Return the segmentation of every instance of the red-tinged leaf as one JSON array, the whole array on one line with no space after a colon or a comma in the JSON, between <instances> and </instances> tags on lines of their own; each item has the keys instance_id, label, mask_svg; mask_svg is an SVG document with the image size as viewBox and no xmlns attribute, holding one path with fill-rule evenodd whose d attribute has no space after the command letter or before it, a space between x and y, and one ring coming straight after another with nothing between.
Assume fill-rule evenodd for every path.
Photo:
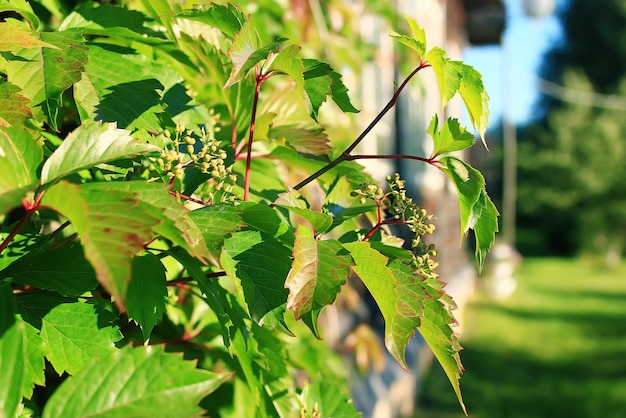
<instances>
[{"instance_id":1,"label":"red-tinged leaf","mask_svg":"<svg viewBox=\"0 0 626 418\"><path fill-rule=\"evenodd\" d=\"M87 60L87 48L83 37L78 30L68 30L61 32L46 32L38 33L42 41L49 43L57 47L56 49L47 47L29 48L14 51L15 55L21 58L10 61L5 65L8 81L22 88L23 95L31 99L36 106L40 105L47 122L53 129L57 130L57 123L58 111L61 106L61 96L64 91L81 79Z\"/></svg>"},{"instance_id":2,"label":"red-tinged leaf","mask_svg":"<svg viewBox=\"0 0 626 418\"><path fill-rule=\"evenodd\" d=\"M316 233L321 233L327 230L332 224L332 216L321 212L310 209L307 201L303 198L299 192L294 190L280 194L274 203L277 206L282 207L299 216L311 224Z\"/></svg>"},{"instance_id":3,"label":"red-tinged leaf","mask_svg":"<svg viewBox=\"0 0 626 418\"><path fill-rule=\"evenodd\" d=\"M297 319L298 318L314 309L318 310L327 305L333 303L342 286L346 281L350 273L349 267L353 264L352 259L339 242L332 240L323 241L315 239L311 230L301 225L297 228L293 254L294 258L291 269L285 283L285 287L289 289L289 295L287 301L287 310L293 311Z\"/></svg>"},{"instance_id":4,"label":"red-tinged leaf","mask_svg":"<svg viewBox=\"0 0 626 418\"><path fill-rule=\"evenodd\" d=\"M125 311L125 302L128 283L131 277L131 267L132 257L143 248L144 243L150 240L153 236L152 228L160 223L160 219L154 216L140 201L129 199L129 194L95 189L85 191L79 186L64 182L59 182L48 189L40 203L62 214L72 223L83 245L85 256L91 263L101 284L114 298L116 304L121 311Z\"/></svg>"},{"instance_id":5,"label":"red-tinged leaf","mask_svg":"<svg viewBox=\"0 0 626 418\"><path fill-rule=\"evenodd\" d=\"M49 183L79 170L92 167L99 164L119 159L133 157L150 152L160 151L160 148L153 145L144 143L130 136L130 131L117 128L115 123L101 124L94 121L83 125L72 131L57 149L53 153L42 167L41 178L42 184Z\"/></svg>"},{"instance_id":6,"label":"red-tinged leaf","mask_svg":"<svg viewBox=\"0 0 626 418\"><path fill-rule=\"evenodd\" d=\"M31 100L21 94L21 88L10 83L0 83L0 127L8 127L12 126L17 127L21 127L26 120L33 117L31 106Z\"/></svg>"},{"instance_id":7,"label":"red-tinged leaf","mask_svg":"<svg viewBox=\"0 0 626 418\"><path fill-rule=\"evenodd\" d=\"M290 145L300 153L326 157L332 148L329 143L329 139L322 128L308 128L292 126L274 126L271 130L271 136L278 139L283 139Z\"/></svg>"},{"instance_id":8,"label":"red-tinged leaf","mask_svg":"<svg viewBox=\"0 0 626 418\"><path fill-rule=\"evenodd\" d=\"M24 22L22 22L12 19L7 19L6 21L0 22L0 51L7 52L20 48L39 48L43 47L50 48L59 49L58 47L47 42L45 42L38 38L38 35L33 33Z\"/></svg>"},{"instance_id":9,"label":"red-tinged leaf","mask_svg":"<svg viewBox=\"0 0 626 418\"><path fill-rule=\"evenodd\" d=\"M175 353L164 353L164 346L133 347L128 346L121 350L116 350L109 355L94 359L78 373L65 381L53 394L44 408L43 418L114 416L118 418L143 417L192 417L199 416L203 410L197 405L201 399L216 389L230 377L228 374L220 374L198 369L193 362L183 360L182 355Z\"/></svg>"}]
</instances>

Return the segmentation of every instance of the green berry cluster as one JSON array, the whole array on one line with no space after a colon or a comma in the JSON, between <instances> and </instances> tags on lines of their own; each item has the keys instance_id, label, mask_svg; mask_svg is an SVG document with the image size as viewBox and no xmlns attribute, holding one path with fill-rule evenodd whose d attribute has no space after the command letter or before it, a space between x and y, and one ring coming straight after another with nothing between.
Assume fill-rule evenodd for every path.
<instances>
[{"instance_id":1,"label":"green berry cluster","mask_svg":"<svg viewBox=\"0 0 626 418\"><path fill-rule=\"evenodd\" d=\"M227 165L227 152L221 148L221 142L216 139L215 133L219 131L220 127L216 126L217 119L214 115L212 123L207 124L207 128L202 127L199 134L195 134L192 130L188 130L183 124L178 124L173 135L167 130L163 133L171 141L171 145L162 151L160 156L154 159L161 173L170 179L183 180L185 173L185 168L197 167L203 174L207 174L211 177L206 183L210 191L206 191L203 197L208 201L233 202L238 198L232 191L238 177L232 172L232 165Z\"/></svg>"}]
</instances>

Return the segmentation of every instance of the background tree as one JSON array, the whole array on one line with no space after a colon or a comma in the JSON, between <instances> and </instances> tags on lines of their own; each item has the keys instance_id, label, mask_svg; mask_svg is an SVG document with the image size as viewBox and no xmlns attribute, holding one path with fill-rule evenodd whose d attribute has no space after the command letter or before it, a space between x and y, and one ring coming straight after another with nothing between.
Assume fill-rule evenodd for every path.
<instances>
[{"instance_id":1,"label":"background tree","mask_svg":"<svg viewBox=\"0 0 626 418\"><path fill-rule=\"evenodd\" d=\"M540 99L540 115L536 121L527 127L522 135L519 150L519 192L518 197L521 230L534 230L533 239L520 242L521 248L547 243L547 251L560 253L593 249L604 253L609 264L615 264L621 256L626 233L626 188L623 181L626 176L626 169L622 162L626 156L626 127L623 122L626 106L626 3L615 1L570 0L562 10L560 18L563 29L563 41L548 52L542 72L544 96Z\"/></svg>"}]
</instances>

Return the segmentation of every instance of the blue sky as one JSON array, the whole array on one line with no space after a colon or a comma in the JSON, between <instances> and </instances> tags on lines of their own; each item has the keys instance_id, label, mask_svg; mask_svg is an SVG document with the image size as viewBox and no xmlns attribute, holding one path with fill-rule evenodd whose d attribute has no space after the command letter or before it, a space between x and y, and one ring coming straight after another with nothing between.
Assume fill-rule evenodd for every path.
<instances>
[{"instance_id":1,"label":"blue sky","mask_svg":"<svg viewBox=\"0 0 626 418\"><path fill-rule=\"evenodd\" d=\"M476 68L483 76L483 81L491 98L490 105L491 114L490 125L494 126L499 122L506 106L510 106L508 111L516 123L524 123L532 116L533 106L537 97L537 84L535 78L539 69L544 52L560 39L560 27L556 17L552 15L538 19L532 18L525 15L522 6L522 0L504 0L507 11L507 25L503 38L503 47L497 46L469 47L465 49L463 58L466 63ZM562 6L563 0L557 1Z\"/></svg>"}]
</instances>

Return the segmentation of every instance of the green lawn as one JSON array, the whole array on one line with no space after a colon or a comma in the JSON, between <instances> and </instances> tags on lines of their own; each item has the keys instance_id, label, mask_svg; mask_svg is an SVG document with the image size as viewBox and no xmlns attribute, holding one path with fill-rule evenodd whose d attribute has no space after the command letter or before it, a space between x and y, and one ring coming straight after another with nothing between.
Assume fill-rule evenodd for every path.
<instances>
[{"instance_id":1,"label":"green lawn","mask_svg":"<svg viewBox=\"0 0 626 418\"><path fill-rule=\"evenodd\" d=\"M604 270L583 259L526 259L519 269L517 290L507 301L495 302L479 292L465 313L461 356L466 370L461 379L461 387L470 417L493 418L523 417L528 418L546 417L589 418L626 417L626 264L616 270ZM463 417L450 385L437 363L433 366L424 380L421 392L419 418Z\"/></svg>"}]
</instances>

